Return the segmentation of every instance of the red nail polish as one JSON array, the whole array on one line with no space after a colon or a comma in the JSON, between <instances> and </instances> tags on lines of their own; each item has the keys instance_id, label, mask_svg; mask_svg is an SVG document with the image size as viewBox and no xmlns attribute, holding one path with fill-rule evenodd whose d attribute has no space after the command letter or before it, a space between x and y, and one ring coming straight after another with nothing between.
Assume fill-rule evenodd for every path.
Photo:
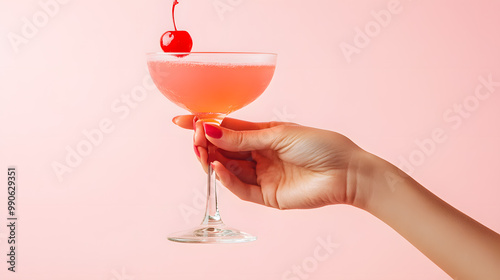
<instances>
[{"instance_id":1,"label":"red nail polish","mask_svg":"<svg viewBox=\"0 0 500 280\"><path fill-rule=\"evenodd\" d=\"M195 153L196 154L198 158L200 158L200 154L198 148L198 146L194 145L193 145Z\"/></svg>"},{"instance_id":2,"label":"red nail polish","mask_svg":"<svg viewBox=\"0 0 500 280\"><path fill-rule=\"evenodd\" d=\"M204 127L206 135L207 135L210 137L218 139L222 137L222 130L218 127L205 123L204 122Z\"/></svg>"}]
</instances>

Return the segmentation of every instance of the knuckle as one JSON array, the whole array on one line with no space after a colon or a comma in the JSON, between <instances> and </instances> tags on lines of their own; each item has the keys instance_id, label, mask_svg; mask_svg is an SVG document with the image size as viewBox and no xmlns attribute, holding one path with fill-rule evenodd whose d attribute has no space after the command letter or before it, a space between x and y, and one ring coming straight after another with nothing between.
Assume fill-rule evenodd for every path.
<instances>
[{"instance_id":1,"label":"knuckle","mask_svg":"<svg viewBox=\"0 0 500 280\"><path fill-rule=\"evenodd\" d=\"M246 142L245 139L244 135L241 131L237 131L234 136L234 143L237 147L242 148L244 147Z\"/></svg>"}]
</instances>

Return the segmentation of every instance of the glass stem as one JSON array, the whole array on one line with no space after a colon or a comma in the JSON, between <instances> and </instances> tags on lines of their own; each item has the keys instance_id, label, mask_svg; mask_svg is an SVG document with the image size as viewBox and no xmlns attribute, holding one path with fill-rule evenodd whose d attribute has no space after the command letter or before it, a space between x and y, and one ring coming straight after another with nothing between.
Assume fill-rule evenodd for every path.
<instances>
[{"instance_id":1,"label":"glass stem","mask_svg":"<svg viewBox=\"0 0 500 280\"><path fill-rule=\"evenodd\" d=\"M202 225L219 225L223 224L218 210L217 201L216 176L216 174L212 168L211 163L213 160L213 156L215 152L216 147L212 144L208 142L208 158L209 166L208 164L207 195L207 200L205 216Z\"/></svg>"}]
</instances>

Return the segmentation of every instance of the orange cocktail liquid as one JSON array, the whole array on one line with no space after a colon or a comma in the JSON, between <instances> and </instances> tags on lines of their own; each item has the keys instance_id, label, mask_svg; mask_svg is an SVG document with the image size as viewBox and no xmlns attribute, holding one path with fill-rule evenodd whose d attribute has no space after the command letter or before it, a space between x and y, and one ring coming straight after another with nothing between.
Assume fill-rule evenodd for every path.
<instances>
[{"instance_id":1,"label":"orange cocktail liquid","mask_svg":"<svg viewBox=\"0 0 500 280\"><path fill-rule=\"evenodd\" d=\"M275 65L230 64L226 63L205 63L174 61L159 61L148 61L149 70L152 78L159 89L168 99L204 119L221 119L226 115L247 105L261 95L271 81L274 71Z\"/></svg>"}]
</instances>

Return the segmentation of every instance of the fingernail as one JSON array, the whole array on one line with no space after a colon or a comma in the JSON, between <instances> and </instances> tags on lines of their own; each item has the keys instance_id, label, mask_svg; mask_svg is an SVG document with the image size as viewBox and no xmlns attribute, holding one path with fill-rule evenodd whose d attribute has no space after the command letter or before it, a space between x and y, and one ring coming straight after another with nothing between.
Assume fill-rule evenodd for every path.
<instances>
[{"instance_id":1,"label":"fingernail","mask_svg":"<svg viewBox=\"0 0 500 280\"><path fill-rule=\"evenodd\" d=\"M196 154L198 158L200 158L200 154L198 150L198 146L194 145L193 145L195 153Z\"/></svg>"},{"instance_id":2,"label":"fingernail","mask_svg":"<svg viewBox=\"0 0 500 280\"><path fill-rule=\"evenodd\" d=\"M173 118L172 121L174 124L178 124L177 123L178 116L177 116Z\"/></svg>"},{"instance_id":3,"label":"fingernail","mask_svg":"<svg viewBox=\"0 0 500 280\"><path fill-rule=\"evenodd\" d=\"M204 124L204 129L207 136L218 139L222 137L222 130L218 127L205 123Z\"/></svg>"},{"instance_id":4,"label":"fingernail","mask_svg":"<svg viewBox=\"0 0 500 280\"><path fill-rule=\"evenodd\" d=\"M195 133L196 131L196 123L198 119L196 115L193 119L193 129Z\"/></svg>"}]
</instances>

